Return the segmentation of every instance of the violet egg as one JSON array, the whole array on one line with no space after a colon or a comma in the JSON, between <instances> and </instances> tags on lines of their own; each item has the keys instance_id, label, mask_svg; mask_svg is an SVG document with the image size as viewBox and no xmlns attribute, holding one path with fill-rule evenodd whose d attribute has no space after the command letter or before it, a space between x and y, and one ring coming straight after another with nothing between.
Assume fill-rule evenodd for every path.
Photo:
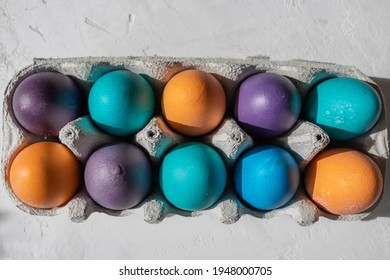
<instances>
[{"instance_id":1,"label":"violet egg","mask_svg":"<svg viewBox=\"0 0 390 280\"><path fill-rule=\"evenodd\" d=\"M270 73L260 73L251 76L242 82L236 95L235 106L235 116L240 126L250 135L256 137L265 137L265 138L277 136L289 130L296 122L299 116L301 108L301 99L298 91L294 84L287 78L281 75Z\"/></svg>"},{"instance_id":2,"label":"violet egg","mask_svg":"<svg viewBox=\"0 0 390 280\"><path fill-rule=\"evenodd\" d=\"M31 75L24 79L17 87L14 93L12 103L13 112L16 119L23 128L32 133L37 135L49 137L54 137L58 136L60 129L69 122L81 116L83 99L82 95L79 89L72 79L63 74L56 72L40 72Z\"/></svg>"},{"instance_id":3,"label":"violet egg","mask_svg":"<svg viewBox=\"0 0 390 280\"><path fill-rule=\"evenodd\" d=\"M121 210L134 207L144 199L151 189L152 177L151 163L148 157L141 149L134 145L122 142L112 144L99 149L92 154L88 160L85 169L84 179L87 190L92 199L100 205L106 208L114 210Z\"/></svg>"}]
</instances>

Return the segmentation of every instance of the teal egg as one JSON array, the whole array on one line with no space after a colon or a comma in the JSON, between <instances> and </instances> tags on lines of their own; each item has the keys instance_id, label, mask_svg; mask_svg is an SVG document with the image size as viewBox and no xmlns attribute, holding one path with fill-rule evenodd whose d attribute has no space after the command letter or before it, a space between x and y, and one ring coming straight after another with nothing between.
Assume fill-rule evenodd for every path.
<instances>
[{"instance_id":1,"label":"teal egg","mask_svg":"<svg viewBox=\"0 0 390 280\"><path fill-rule=\"evenodd\" d=\"M141 76L127 70L117 70L105 74L97 80L91 88L88 100L88 104L91 117L96 124L104 131L114 135L121 136L133 134L139 132L149 122L153 115L155 103L153 90L147 81Z\"/></svg>"},{"instance_id":2,"label":"teal egg","mask_svg":"<svg viewBox=\"0 0 390 280\"><path fill-rule=\"evenodd\" d=\"M367 132L373 127L380 117L382 105L381 100L377 92L368 84L362 81L356 79L342 77L344 78L334 78L324 81L313 88L305 99L303 113L305 119L318 125L326 131L332 140L350 140L359 136Z\"/></svg>"},{"instance_id":3,"label":"teal egg","mask_svg":"<svg viewBox=\"0 0 390 280\"><path fill-rule=\"evenodd\" d=\"M180 145L170 151L164 158L161 165L159 177L161 189L167 200L177 208L188 211L193 211L205 209L213 205L220 197L224 191L226 183L226 169L223 161L217 152L213 149L205 144L193 142L189 142Z\"/></svg>"}]
</instances>

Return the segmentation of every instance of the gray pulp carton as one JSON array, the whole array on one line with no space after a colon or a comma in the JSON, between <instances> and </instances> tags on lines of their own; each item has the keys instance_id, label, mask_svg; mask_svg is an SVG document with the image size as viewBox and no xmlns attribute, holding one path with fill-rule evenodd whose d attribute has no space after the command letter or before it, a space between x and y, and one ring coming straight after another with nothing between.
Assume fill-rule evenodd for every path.
<instances>
[{"instance_id":1,"label":"gray pulp carton","mask_svg":"<svg viewBox=\"0 0 390 280\"><path fill-rule=\"evenodd\" d=\"M100 212L115 216L125 216L135 213L141 214L148 223L156 223L170 215L197 216L203 214L213 214L224 223L234 223L243 215L247 214L260 218L269 218L280 215L289 215L301 225L308 225L318 220L321 215L330 219L349 220L357 220L368 216L380 201L366 211L357 215L335 216L320 210L307 196L302 185L290 202L281 208L270 211L257 211L243 205L235 194L230 181L224 194L214 206L206 210L191 212L182 211L171 206L165 199L158 186L154 186L148 197L139 205L133 208L120 211L109 210L98 205L91 199L83 186L70 201L63 206L51 209L39 209L28 206L19 200L10 188L8 175L10 164L19 151L28 145L45 139L27 132L19 126L13 115L11 103L14 90L23 79L33 73L43 71L58 71L72 78L87 92L93 82L106 72L117 69L127 69L143 75L153 87L158 105L165 82L176 73L185 69L194 68L212 73L221 83L225 90L227 101L227 113L225 118L213 132L200 139L215 148L222 156L228 168L232 168L235 161L242 152L254 145L254 139L241 129L232 116L231 111L234 94L240 82L253 73L262 72L274 72L285 76L292 80L304 98L312 85L328 77L339 76L356 78L369 83L377 90L383 101L383 94L377 85L368 77L355 68L333 64L299 60L285 61L273 61L266 57L250 57L246 59L147 57L84 57L82 58L62 58L35 59L33 64L20 71L9 83L4 94L2 131L3 135L1 175L10 197L17 207L30 214L49 216L67 212L71 220L75 222L85 221L93 212ZM272 143L287 149L293 155L302 171L314 156L329 144L329 137L321 128L307 121L299 120L295 126L283 135L272 140ZM69 123L61 129L58 141L68 147L83 164L91 153L104 144L115 141L115 137L104 133L96 128L89 116L84 116ZM151 120L142 130L132 137L131 141L145 150L157 167L166 152L174 146L189 139L174 132L165 122L157 105L155 116ZM345 147L356 148L370 156L379 166L384 178L386 163L389 153L385 113L384 106L378 123L368 133L346 144Z\"/></svg>"}]
</instances>

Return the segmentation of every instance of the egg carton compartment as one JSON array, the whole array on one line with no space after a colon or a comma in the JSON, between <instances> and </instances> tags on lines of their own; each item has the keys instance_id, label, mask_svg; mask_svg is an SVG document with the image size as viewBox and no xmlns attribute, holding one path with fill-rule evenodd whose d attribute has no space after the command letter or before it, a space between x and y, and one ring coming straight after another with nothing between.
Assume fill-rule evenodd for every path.
<instances>
[{"instance_id":1,"label":"egg carton compartment","mask_svg":"<svg viewBox=\"0 0 390 280\"><path fill-rule=\"evenodd\" d=\"M355 68L333 64L299 60L285 61L273 61L266 57L250 57L245 59L146 57L85 57L81 58L63 58L35 59L33 64L20 71L9 83L4 94L2 131L3 135L2 152L2 177L10 197L17 207L30 214L49 216L67 212L73 222L82 222L92 214L97 212L115 216L126 216L132 214L140 214L148 223L156 223L172 215L191 217L206 214L215 215L222 223L234 223L243 215L251 215L258 218L270 218L281 215L289 215L301 225L308 225L318 220L320 216L336 220L358 220L368 216L380 201L363 213L352 215L336 216L320 210L307 196L304 187L300 186L296 194L286 206L270 211L257 211L243 204L234 192L230 177L225 192L216 204L206 210L191 212L183 211L174 207L167 202L156 183L147 198L140 204L134 208L118 211L106 209L95 203L82 185L73 198L63 206L51 209L38 209L27 205L18 199L9 184L9 167L17 153L25 147L36 142L49 140L62 143L68 147L83 165L96 149L113 141L124 140L141 147L150 157L156 169L165 153L177 144L192 140L192 138L180 135L170 128L161 116L160 100L164 86L171 77L182 70L195 68L212 74L222 85L225 91L227 102L225 118L217 128L207 135L194 139L214 147L220 153L229 171L240 154L256 144L268 143L280 146L290 152L297 162L301 172L314 156L329 144L329 137L320 127L305 120L298 120L294 127L281 136L264 142L252 138L237 124L232 115L234 95L241 81L252 74L260 72L272 72L286 76L295 84L303 98L312 86L328 78L341 76L355 78L369 83L380 95L383 102L383 94L377 85L368 77ZM33 73L44 71L56 71L71 77L87 95L92 84L105 73L117 69L126 69L142 75L153 88L156 99L155 115L145 127L132 137L119 138L105 133L98 129L88 115L82 117L70 122L62 128L58 138L48 139L31 134L19 125L12 112L12 96L15 89L22 80ZM360 137L341 145L345 147L358 149L371 157L378 164L384 179L386 163L389 153L385 112L383 107L380 119L369 132Z\"/></svg>"}]
</instances>

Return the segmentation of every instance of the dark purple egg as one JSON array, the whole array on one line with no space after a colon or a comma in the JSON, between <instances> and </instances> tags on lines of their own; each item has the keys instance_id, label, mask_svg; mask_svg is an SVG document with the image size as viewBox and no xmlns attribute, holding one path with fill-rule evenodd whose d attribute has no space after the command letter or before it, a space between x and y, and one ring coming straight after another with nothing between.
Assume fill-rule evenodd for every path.
<instances>
[{"instance_id":1,"label":"dark purple egg","mask_svg":"<svg viewBox=\"0 0 390 280\"><path fill-rule=\"evenodd\" d=\"M301 100L299 92L293 83L287 78L281 75L270 73L260 73L251 76L242 82L236 95L235 104L235 116L240 126L250 135L256 137L265 137L265 138L277 136L289 130L296 122L299 116L301 108Z\"/></svg>"},{"instance_id":2,"label":"dark purple egg","mask_svg":"<svg viewBox=\"0 0 390 280\"><path fill-rule=\"evenodd\" d=\"M83 98L79 89L72 79L60 73L54 72L39 72L29 76L18 85L14 93L12 103L13 111L16 118L20 125L30 132L37 135L51 137L58 136L60 129L69 122L79 117L82 113L82 102Z\"/></svg>"},{"instance_id":3,"label":"dark purple egg","mask_svg":"<svg viewBox=\"0 0 390 280\"><path fill-rule=\"evenodd\" d=\"M103 207L114 210L121 210L134 207L142 201L150 191L152 182L152 173L150 160L147 156L140 148L128 143L116 143L99 149L92 154L88 160L85 169L84 179L87 190L93 200Z\"/></svg>"}]
</instances>

